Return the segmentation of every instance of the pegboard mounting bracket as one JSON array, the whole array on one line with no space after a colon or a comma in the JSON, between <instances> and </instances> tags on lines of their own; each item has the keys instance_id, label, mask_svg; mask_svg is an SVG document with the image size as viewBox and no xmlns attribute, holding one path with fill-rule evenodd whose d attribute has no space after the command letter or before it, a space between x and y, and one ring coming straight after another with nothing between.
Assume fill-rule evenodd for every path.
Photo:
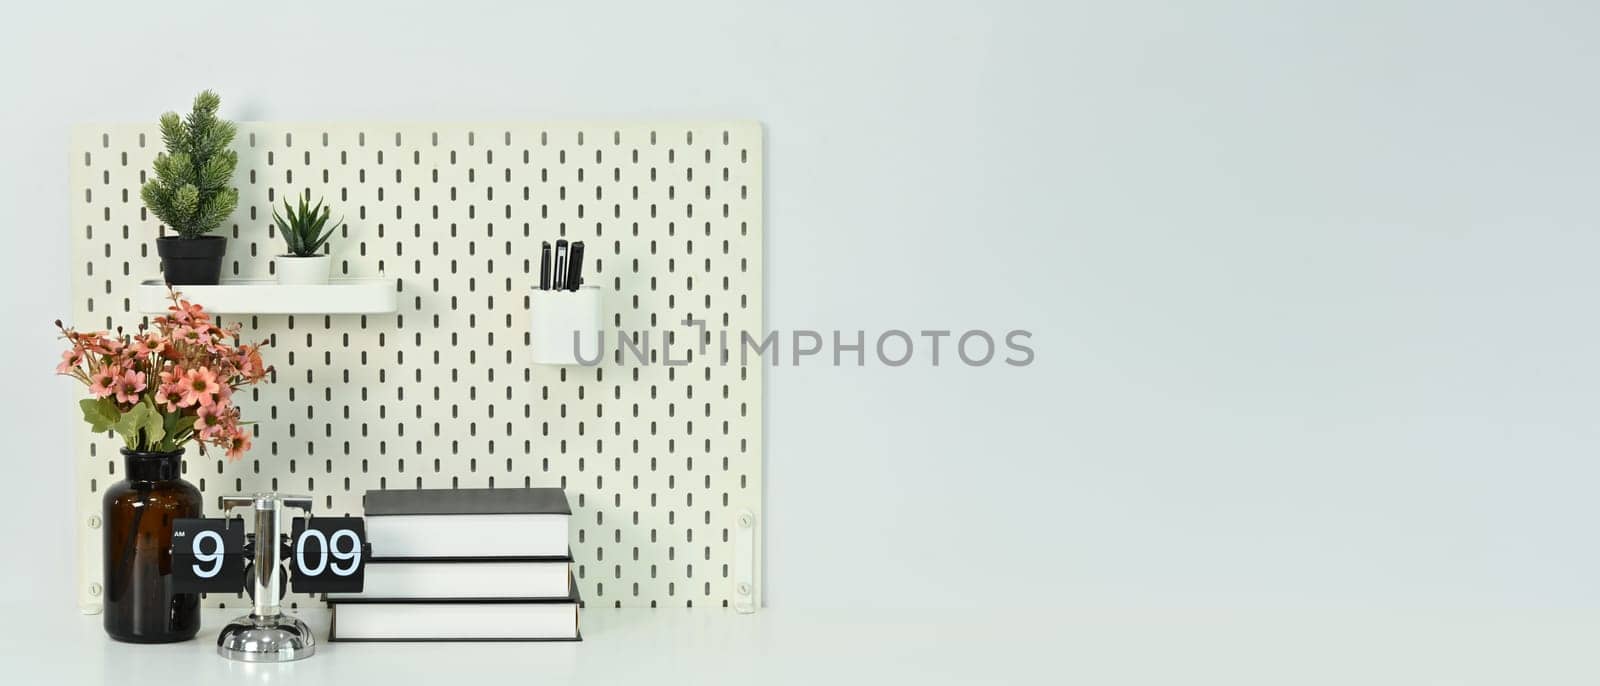
<instances>
[{"instance_id":1,"label":"pegboard mounting bracket","mask_svg":"<svg viewBox=\"0 0 1600 686\"><path fill-rule=\"evenodd\" d=\"M734 536L734 607L740 614L751 614L757 610L755 578L756 560L755 534L757 522L754 513L747 509L738 512Z\"/></svg>"}]
</instances>

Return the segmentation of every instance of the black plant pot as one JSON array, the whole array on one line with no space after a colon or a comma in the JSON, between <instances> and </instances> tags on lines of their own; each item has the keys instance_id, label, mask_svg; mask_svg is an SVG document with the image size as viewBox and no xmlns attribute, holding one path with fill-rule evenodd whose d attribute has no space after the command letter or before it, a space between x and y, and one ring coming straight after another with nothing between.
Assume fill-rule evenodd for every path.
<instances>
[{"instance_id":1,"label":"black plant pot","mask_svg":"<svg viewBox=\"0 0 1600 686\"><path fill-rule=\"evenodd\" d=\"M194 238L186 238L171 236L157 238L158 253L162 260L165 279L171 285L214 285L219 282L223 257L228 239L221 236L207 235Z\"/></svg>"}]
</instances>

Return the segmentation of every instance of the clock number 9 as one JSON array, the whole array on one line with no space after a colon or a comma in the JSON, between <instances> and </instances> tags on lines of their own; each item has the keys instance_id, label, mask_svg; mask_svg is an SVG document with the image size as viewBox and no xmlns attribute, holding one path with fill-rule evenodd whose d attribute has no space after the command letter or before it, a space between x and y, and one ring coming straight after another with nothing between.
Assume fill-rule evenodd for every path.
<instances>
[{"instance_id":1,"label":"clock number 9","mask_svg":"<svg viewBox=\"0 0 1600 686\"><path fill-rule=\"evenodd\" d=\"M224 563L224 543L220 534L213 530L202 530L193 537L191 545L196 563L191 565L196 577L203 579L208 579L214 577L222 570ZM212 552L202 552L202 541L213 540ZM201 563L210 563L210 569L202 569Z\"/></svg>"},{"instance_id":2,"label":"clock number 9","mask_svg":"<svg viewBox=\"0 0 1600 686\"><path fill-rule=\"evenodd\" d=\"M170 571L173 591L179 593L235 593L244 590L244 562L246 546L242 519L177 518L171 521L173 529L170 547L171 562Z\"/></svg>"},{"instance_id":3,"label":"clock number 9","mask_svg":"<svg viewBox=\"0 0 1600 686\"><path fill-rule=\"evenodd\" d=\"M350 576L360 567L362 554L360 538L355 532L349 529L338 529L330 536L326 536L321 530L306 528L296 541L295 550L296 562L301 572L309 576L320 576L325 569L330 569L336 576ZM306 546L309 539L315 539L317 552L315 566L309 565L306 558ZM348 541L348 545L341 547L340 540ZM347 566L342 566L337 562L349 562ZM336 561L329 564L330 556Z\"/></svg>"}]
</instances>

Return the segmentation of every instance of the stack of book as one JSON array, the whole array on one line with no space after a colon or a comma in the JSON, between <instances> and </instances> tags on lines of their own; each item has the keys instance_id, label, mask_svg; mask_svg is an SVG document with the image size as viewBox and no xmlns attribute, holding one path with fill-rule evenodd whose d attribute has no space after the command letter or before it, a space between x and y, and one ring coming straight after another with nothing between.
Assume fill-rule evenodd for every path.
<instances>
[{"instance_id":1,"label":"stack of book","mask_svg":"<svg viewBox=\"0 0 1600 686\"><path fill-rule=\"evenodd\" d=\"M334 615L330 641L404 641L581 640L578 628L579 597L572 579L568 532L571 512L563 490L556 488L525 489L370 490L365 497L365 519L372 557L366 566L363 592L327 595Z\"/></svg>"}]
</instances>

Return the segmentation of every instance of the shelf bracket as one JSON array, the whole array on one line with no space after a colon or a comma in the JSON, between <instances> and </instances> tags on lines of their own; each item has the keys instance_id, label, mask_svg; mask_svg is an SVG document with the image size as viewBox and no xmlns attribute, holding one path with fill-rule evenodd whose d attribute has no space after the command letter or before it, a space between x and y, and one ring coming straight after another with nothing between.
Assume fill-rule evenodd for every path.
<instances>
[{"instance_id":1,"label":"shelf bracket","mask_svg":"<svg viewBox=\"0 0 1600 686\"><path fill-rule=\"evenodd\" d=\"M742 614L753 614L757 609L755 577L756 559L756 517L752 511L745 509L739 511L733 536L734 550L733 568L734 594L733 606L736 611Z\"/></svg>"}]
</instances>

